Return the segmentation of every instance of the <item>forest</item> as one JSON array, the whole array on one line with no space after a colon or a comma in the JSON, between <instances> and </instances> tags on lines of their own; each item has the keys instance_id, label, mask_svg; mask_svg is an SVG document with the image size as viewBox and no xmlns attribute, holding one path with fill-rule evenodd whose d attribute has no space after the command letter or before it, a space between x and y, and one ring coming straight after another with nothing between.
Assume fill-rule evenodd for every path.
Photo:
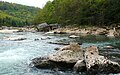
<instances>
[{"instance_id":1,"label":"forest","mask_svg":"<svg viewBox=\"0 0 120 75\"><path fill-rule=\"evenodd\" d=\"M48 24L53 23L57 23L61 24L65 26L66 25L75 25L73 24L82 25L80 26L84 25L101 26L110 26L119 25L120 21L120 9L119 4L120 6L120 0L54 0L52 1L48 1L44 7L39 11L34 19L34 24L37 24L47 22Z\"/></svg>"},{"instance_id":2,"label":"forest","mask_svg":"<svg viewBox=\"0 0 120 75\"><path fill-rule=\"evenodd\" d=\"M19 27L28 25L26 26L31 25L32 25L32 22L34 17L33 16L37 14L37 13L40 9L41 8L27 6L13 3L11 3L0 1L0 26L18 26Z\"/></svg>"}]
</instances>

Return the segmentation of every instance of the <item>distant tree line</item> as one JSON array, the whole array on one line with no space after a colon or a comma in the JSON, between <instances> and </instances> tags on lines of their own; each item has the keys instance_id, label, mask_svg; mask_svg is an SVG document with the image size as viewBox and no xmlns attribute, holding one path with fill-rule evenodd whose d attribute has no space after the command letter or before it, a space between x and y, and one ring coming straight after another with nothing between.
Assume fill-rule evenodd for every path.
<instances>
[{"instance_id":1,"label":"distant tree line","mask_svg":"<svg viewBox=\"0 0 120 75\"><path fill-rule=\"evenodd\" d=\"M91 25L102 26L100 25L106 26L104 25L109 26L113 24L120 23L120 0L56 0L52 1L48 1L46 5L40 10L34 19L34 24L37 24L45 22L50 23L59 23L63 25L75 24L82 25Z\"/></svg>"},{"instance_id":2,"label":"distant tree line","mask_svg":"<svg viewBox=\"0 0 120 75\"><path fill-rule=\"evenodd\" d=\"M20 26L31 25L34 17L40 9L41 8L32 7L18 4L5 2L1 1L0 2L0 26Z\"/></svg>"}]
</instances>

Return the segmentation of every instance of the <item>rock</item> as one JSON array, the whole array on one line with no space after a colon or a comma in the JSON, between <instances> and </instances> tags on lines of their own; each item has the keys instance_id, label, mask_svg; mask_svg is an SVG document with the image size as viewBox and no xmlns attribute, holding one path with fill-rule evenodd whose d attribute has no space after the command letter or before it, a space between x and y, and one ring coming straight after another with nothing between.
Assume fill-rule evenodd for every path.
<instances>
[{"instance_id":1,"label":"rock","mask_svg":"<svg viewBox=\"0 0 120 75\"><path fill-rule=\"evenodd\" d=\"M95 64L90 67L92 68L87 69L87 72L90 74L106 74L115 73L113 74L118 73L120 73L120 65L118 63L111 61L107 59L102 56L98 56L100 57L95 60L97 62L93 63Z\"/></svg>"},{"instance_id":2,"label":"rock","mask_svg":"<svg viewBox=\"0 0 120 75\"><path fill-rule=\"evenodd\" d=\"M20 31L18 30L13 30L3 29L5 30L0 30L0 33L12 33Z\"/></svg>"},{"instance_id":3,"label":"rock","mask_svg":"<svg viewBox=\"0 0 120 75\"><path fill-rule=\"evenodd\" d=\"M79 51L73 52L75 51L68 50L60 51L60 50L54 54L50 56L49 57L49 58L51 61L60 62L72 63L76 63L78 60L83 59L83 54Z\"/></svg>"},{"instance_id":4,"label":"rock","mask_svg":"<svg viewBox=\"0 0 120 75\"><path fill-rule=\"evenodd\" d=\"M57 42L49 42L47 43L52 44L63 45L69 45L69 43Z\"/></svg>"},{"instance_id":5,"label":"rock","mask_svg":"<svg viewBox=\"0 0 120 75\"><path fill-rule=\"evenodd\" d=\"M21 38L12 40L13 41L20 41L28 39L26 38Z\"/></svg>"},{"instance_id":6,"label":"rock","mask_svg":"<svg viewBox=\"0 0 120 75\"><path fill-rule=\"evenodd\" d=\"M93 46L91 46L87 48L85 52L85 59L87 71L89 74L94 74L103 73L107 74L105 73L119 73L120 71L120 65L117 63L110 60L109 60L103 56L100 56L98 51L97 47Z\"/></svg>"},{"instance_id":7,"label":"rock","mask_svg":"<svg viewBox=\"0 0 120 75\"><path fill-rule=\"evenodd\" d=\"M78 38L80 36L72 35L70 36L68 37L70 38Z\"/></svg>"},{"instance_id":8,"label":"rock","mask_svg":"<svg viewBox=\"0 0 120 75\"><path fill-rule=\"evenodd\" d=\"M60 62L72 63L76 63L78 60L82 60L83 58L83 50L81 49L80 48L79 44L73 43L69 45L62 48L54 54L50 55L49 58L51 61Z\"/></svg>"},{"instance_id":9,"label":"rock","mask_svg":"<svg viewBox=\"0 0 120 75\"><path fill-rule=\"evenodd\" d=\"M61 51L65 50L69 50L78 51L82 50L80 49L80 45L77 43L70 43L70 45L65 46L60 49Z\"/></svg>"},{"instance_id":10,"label":"rock","mask_svg":"<svg viewBox=\"0 0 120 75\"><path fill-rule=\"evenodd\" d=\"M40 24L36 27L38 31L48 31L46 32L59 28L60 26L60 25L56 23L57 24L52 24L48 25L47 23L44 23Z\"/></svg>"},{"instance_id":11,"label":"rock","mask_svg":"<svg viewBox=\"0 0 120 75\"><path fill-rule=\"evenodd\" d=\"M56 48L53 50L60 50L60 48Z\"/></svg>"},{"instance_id":12,"label":"rock","mask_svg":"<svg viewBox=\"0 0 120 75\"><path fill-rule=\"evenodd\" d=\"M68 34L65 32L59 31L55 31L54 34Z\"/></svg>"},{"instance_id":13,"label":"rock","mask_svg":"<svg viewBox=\"0 0 120 75\"><path fill-rule=\"evenodd\" d=\"M37 31L49 31L49 29L50 29L48 24L47 23L43 23L41 24L40 24L36 27Z\"/></svg>"},{"instance_id":14,"label":"rock","mask_svg":"<svg viewBox=\"0 0 120 75\"><path fill-rule=\"evenodd\" d=\"M46 32L45 34L54 34L54 31L48 31L50 32Z\"/></svg>"},{"instance_id":15,"label":"rock","mask_svg":"<svg viewBox=\"0 0 120 75\"><path fill-rule=\"evenodd\" d=\"M57 68L61 70L65 70L72 69L75 71L80 72L85 72L89 75L98 74L103 74L116 73L120 73L120 65L116 62L112 62L114 61L109 60L105 57L100 55L99 54L98 48L96 46L92 46L88 47L85 49L81 49L79 45L80 44L74 43L70 43L70 44L71 45L65 46L61 48L53 54L52 54L45 58L43 57L33 59L31 64L32 64L33 67L42 68L52 69Z\"/></svg>"},{"instance_id":16,"label":"rock","mask_svg":"<svg viewBox=\"0 0 120 75\"><path fill-rule=\"evenodd\" d=\"M109 30L109 34L108 32L107 37L115 37L115 31L113 30Z\"/></svg>"},{"instance_id":17,"label":"rock","mask_svg":"<svg viewBox=\"0 0 120 75\"><path fill-rule=\"evenodd\" d=\"M34 39L34 41L38 41L40 39Z\"/></svg>"},{"instance_id":18,"label":"rock","mask_svg":"<svg viewBox=\"0 0 120 75\"><path fill-rule=\"evenodd\" d=\"M120 25L117 29L116 27L116 36L120 36Z\"/></svg>"},{"instance_id":19,"label":"rock","mask_svg":"<svg viewBox=\"0 0 120 75\"><path fill-rule=\"evenodd\" d=\"M109 32L105 29L101 28L96 28L98 29L93 29L91 32L91 34L96 35L105 35Z\"/></svg>"},{"instance_id":20,"label":"rock","mask_svg":"<svg viewBox=\"0 0 120 75\"><path fill-rule=\"evenodd\" d=\"M60 24L56 23L57 24L52 24L48 25L52 28L52 30L60 28Z\"/></svg>"},{"instance_id":21,"label":"rock","mask_svg":"<svg viewBox=\"0 0 120 75\"><path fill-rule=\"evenodd\" d=\"M84 60L78 60L76 64L74 65L73 70L77 72L82 72L86 71L86 67L85 62Z\"/></svg>"},{"instance_id":22,"label":"rock","mask_svg":"<svg viewBox=\"0 0 120 75\"><path fill-rule=\"evenodd\" d=\"M105 35L109 33L105 30L101 32L99 32L99 35Z\"/></svg>"},{"instance_id":23,"label":"rock","mask_svg":"<svg viewBox=\"0 0 120 75\"><path fill-rule=\"evenodd\" d=\"M87 69L88 69L92 68L90 67L94 65L96 61L94 60L99 57L98 53L99 54L98 50L96 46L91 46L87 48L85 52L85 60Z\"/></svg>"},{"instance_id":24,"label":"rock","mask_svg":"<svg viewBox=\"0 0 120 75\"><path fill-rule=\"evenodd\" d=\"M83 34L89 34L90 32L90 31L85 29L81 29L80 33Z\"/></svg>"},{"instance_id":25,"label":"rock","mask_svg":"<svg viewBox=\"0 0 120 75\"><path fill-rule=\"evenodd\" d=\"M31 63L30 62L30 67L34 67L42 69L53 69L57 68L61 70L72 69L72 67L73 67L75 63L69 63L60 61L62 62L59 62L51 61L48 57L44 58L46 57L41 57L33 59Z\"/></svg>"},{"instance_id":26,"label":"rock","mask_svg":"<svg viewBox=\"0 0 120 75\"><path fill-rule=\"evenodd\" d=\"M38 25L38 27L43 28L48 26L48 24L46 23L42 23Z\"/></svg>"},{"instance_id":27,"label":"rock","mask_svg":"<svg viewBox=\"0 0 120 75\"><path fill-rule=\"evenodd\" d=\"M24 30L23 29L19 29L18 33L19 32L24 32Z\"/></svg>"},{"instance_id":28,"label":"rock","mask_svg":"<svg viewBox=\"0 0 120 75\"><path fill-rule=\"evenodd\" d=\"M69 69L67 68L72 69L75 64L78 60L83 60L83 50L81 50L79 45L77 44L72 44L67 46L63 48L62 48L53 54L48 56L47 59L45 59L37 58L32 60L32 63L34 67L39 67L39 68L43 67L41 68L45 67L46 69L46 67L51 68L52 67L57 68L55 67L62 69L66 68ZM75 46L76 45L78 46Z\"/></svg>"},{"instance_id":29,"label":"rock","mask_svg":"<svg viewBox=\"0 0 120 75\"><path fill-rule=\"evenodd\" d=\"M43 40L52 39L50 37L42 37L41 40Z\"/></svg>"},{"instance_id":30,"label":"rock","mask_svg":"<svg viewBox=\"0 0 120 75\"><path fill-rule=\"evenodd\" d=\"M54 64L50 61L49 60L47 57L41 57L33 59L32 60L32 64L31 62L30 67L42 68L46 69L50 69L55 68L55 64Z\"/></svg>"},{"instance_id":31,"label":"rock","mask_svg":"<svg viewBox=\"0 0 120 75\"><path fill-rule=\"evenodd\" d=\"M18 37L9 37L4 40L16 41L22 41L27 39L28 38Z\"/></svg>"},{"instance_id":32,"label":"rock","mask_svg":"<svg viewBox=\"0 0 120 75\"><path fill-rule=\"evenodd\" d=\"M60 42L49 42L47 43L52 44L63 45L70 45L69 41L68 43ZM80 45L82 45L82 43L80 42L77 43Z\"/></svg>"},{"instance_id":33,"label":"rock","mask_svg":"<svg viewBox=\"0 0 120 75\"><path fill-rule=\"evenodd\" d=\"M104 49L114 49L114 47L112 46L104 46Z\"/></svg>"}]
</instances>

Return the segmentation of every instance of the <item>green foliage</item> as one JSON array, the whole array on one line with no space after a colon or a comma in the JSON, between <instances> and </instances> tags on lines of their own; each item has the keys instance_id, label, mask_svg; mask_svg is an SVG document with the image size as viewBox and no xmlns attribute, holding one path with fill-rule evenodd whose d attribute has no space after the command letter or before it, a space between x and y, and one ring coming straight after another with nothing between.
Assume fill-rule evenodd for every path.
<instances>
[{"instance_id":1,"label":"green foliage","mask_svg":"<svg viewBox=\"0 0 120 75\"><path fill-rule=\"evenodd\" d=\"M54 23L55 21L54 17L53 19L54 13L53 15L54 11L54 7L52 3L53 2L48 1L44 8L39 11L39 13L37 13L36 17L35 15L34 23L37 24L45 22L50 23Z\"/></svg>"},{"instance_id":2,"label":"green foliage","mask_svg":"<svg viewBox=\"0 0 120 75\"><path fill-rule=\"evenodd\" d=\"M73 24L84 25L95 25L99 26L104 25L110 25L116 23L120 23L120 9L119 4L120 6L120 0L55 0L51 2L50 1L46 4L44 8L39 11L34 20L35 25L36 24L45 22L50 23L56 23L54 22L59 23L65 25Z\"/></svg>"},{"instance_id":3,"label":"green foliage","mask_svg":"<svg viewBox=\"0 0 120 75\"><path fill-rule=\"evenodd\" d=\"M37 8L28 6L12 3L11 3L0 1L0 26L20 26L31 25L34 17L32 16L36 15L36 13L41 9Z\"/></svg>"}]
</instances>

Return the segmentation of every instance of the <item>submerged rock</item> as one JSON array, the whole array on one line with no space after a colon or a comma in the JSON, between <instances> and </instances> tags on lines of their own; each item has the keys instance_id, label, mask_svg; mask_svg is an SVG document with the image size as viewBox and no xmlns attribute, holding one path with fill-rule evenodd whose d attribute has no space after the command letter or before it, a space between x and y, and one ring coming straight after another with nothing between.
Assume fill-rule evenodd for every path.
<instances>
[{"instance_id":1,"label":"submerged rock","mask_svg":"<svg viewBox=\"0 0 120 75\"><path fill-rule=\"evenodd\" d=\"M60 50L60 48L56 47L58 48L54 48L54 50Z\"/></svg>"},{"instance_id":2,"label":"submerged rock","mask_svg":"<svg viewBox=\"0 0 120 75\"><path fill-rule=\"evenodd\" d=\"M41 37L41 41L42 40L52 39L50 37Z\"/></svg>"},{"instance_id":3,"label":"submerged rock","mask_svg":"<svg viewBox=\"0 0 120 75\"><path fill-rule=\"evenodd\" d=\"M105 49L114 49L114 47L109 45L107 46L102 47Z\"/></svg>"},{"instance_id":4,"label":"submerged rock","mask_svg":"<svg viewBox=\"0 0 120 75\"><path fill-rule=\"evenodd\" d=\"M72 35L70 36L68 37L70 38L78 38L80 36Z\"/></svg>"},{"instance_id":5,"label":"submerged rock","mask_svg":"<svg viewBox=\"0 0 120 75\"><path fill-rule=\"evenodd\" d=\"M70 45L70 43L68 42L49 42L47 43L52 44L63 45ZM77 43L80 45L82 45L82 43L80 42Z\"/></svg>"},{"instance_id":6,"label":"submerged rock","mask_svg":"<svg viewBox=\"0 0 120 75\"><path fill-rule=\"evenodd\" d=\"M92 46L88 47L85 49L80 48L79 44L75 43L70 43L70 45L65 46L61 48L53 54L52 54L45 58L44 57L36 58L32 60L33 67L42 68L52 69L57 68L61 70L66 70L71 69L78 72L85 72L89 74L94 74L105 73L109 74L107 73L119 73L120 71L120 65L116 62L112 62L114 61L109 60L105 57L100 55L99 54L98 48L96 46Z\"/></svg>"},{"instance_id":7,"label":"submerged rock","mask_svg":"<svg viewBox=\"0 0 120 75\"><path fill-rule=\"evenodd\" d=\"M34 41L38 41L40 39L37 38L35 39L34 40Z\"/></svg>"},{"instance_id":8,"label":"submerged rock","mask_svg":"<svg viewBox=\"0 0 120 75\"><path fill-rule=\"evenodd\" d=\"M55 31L54 34L68 34L65 32L59 31Z\"/></svg>"},{"instance_id":9,"label":"submerged rock","mask_svg":"<svg viewBox=\"0 0 120 75\"><path fill-rule=\"evenodd\" d=\"M69 45L69 43L57 42L49 42L47 43L52 44L63 45Z\"/></svg>"},{"instance_id":10,"label":"submerged rock","mask_svg":"<svg viewBox=\"0 0 120 75\"><path fill-rule=\"evenodd\" d=\"M16 41L22 41L27 39L28 38L20 37L9 37L4 40Z\"/></svg>"}]
</instances>

